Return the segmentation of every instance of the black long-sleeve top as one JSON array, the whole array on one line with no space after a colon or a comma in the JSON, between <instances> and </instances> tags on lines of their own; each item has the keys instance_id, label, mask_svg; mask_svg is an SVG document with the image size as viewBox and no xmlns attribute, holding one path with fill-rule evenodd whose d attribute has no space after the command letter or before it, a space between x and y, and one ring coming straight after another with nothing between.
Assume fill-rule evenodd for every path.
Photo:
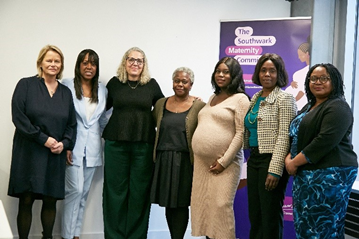
<instances>
[{"instance_id":1,"label":"black long-sleeve top","mask_svg":"<svg viewBox=\"0 0 359 239\"><path fill-rule=\"evenodd\" d=\"M134 90L126 83L121 83L117 77L113 77L107 84L108 93L107 104L107 109L113 107L113 111L108 123L103 132L103 138L107 140L118 141L141 142L154 143L155 135L155 123L151 111L157 100L164 97L164 96L158 84L155 79L151 79L147 84L141 85L139 84Z\"/></svg>"}]
</instances>

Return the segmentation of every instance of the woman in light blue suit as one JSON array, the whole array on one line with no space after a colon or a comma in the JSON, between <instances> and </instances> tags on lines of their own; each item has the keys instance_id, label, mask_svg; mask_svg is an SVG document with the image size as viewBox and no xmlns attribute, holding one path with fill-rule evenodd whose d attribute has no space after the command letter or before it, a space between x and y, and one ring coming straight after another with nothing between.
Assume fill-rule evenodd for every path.
<instances>
[{"instance_id":1,"label":"woman in light blue suit","mask_svg":"<svg viewBox=\"0 0 359 239\"><path fill-rule=\"evenodd\" d=\"M63 80L63 84L67 86L71 91L73 96L77 122L77 137L75 146L72 152L67 151L67 162L65 182L65 198L63 206L62 231L62 238L69 239L79 239L82 224L85 205L94 174L97 167L102 165L103 157L101 134L107 122L105 106L106 106L107 90L105 86L98 82L99 74L99 58L96 52L90 49L84 49L78 56L75 68L75 78L70 80Z\"/></svg>"}]
</instances>

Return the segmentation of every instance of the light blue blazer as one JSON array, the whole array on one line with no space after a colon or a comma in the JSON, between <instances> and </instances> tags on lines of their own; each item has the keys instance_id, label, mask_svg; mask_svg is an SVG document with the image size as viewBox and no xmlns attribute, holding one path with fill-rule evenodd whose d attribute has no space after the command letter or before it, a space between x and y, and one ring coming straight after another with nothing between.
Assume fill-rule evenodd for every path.
<instances>
[{"instance_id":1,"label":"light blue blazer","mask_svg":"<svg viewBox=\"0 0 359 239\"><path fill-rule=\"evenodd\" d=\"M74 87L74 79L64 79L61 83L65 85L71 90L72 94L76 113L77 125L77 136L75 145L72 154L73 164L79 166L83 165L83 159L86 155L86 167L94 167L102 165L103 157L103 151L102 142L101 138L102 132L108 121L108 119L106 116L106 109L107 89L103 84L99 83L98 94L98 104L93 114L88 121L86 115L85 101L77 99Z\"/></svg>"}]
</instances>

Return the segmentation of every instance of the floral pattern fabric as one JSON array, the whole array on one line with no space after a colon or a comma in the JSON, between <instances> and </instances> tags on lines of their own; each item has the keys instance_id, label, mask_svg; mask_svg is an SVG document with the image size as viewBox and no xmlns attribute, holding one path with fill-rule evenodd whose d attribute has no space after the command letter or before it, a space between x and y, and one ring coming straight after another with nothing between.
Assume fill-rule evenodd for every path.
<instances>
[{"instance_id":1,"label":"floral pattern fabric","mask_svg":"<svg viewBox=\"0 0 359 239\"><path fill-rule=\"evenodd\" d=\"M352 186L357 176L358 168L354 167L329 167L329 168L310 170L299 170L294 178L292 190L294 223L297 239L326 239L335 238L344 239L344 228L346 211ZM289 150L293 159L297 154L297 142L299 126L303 118L308 113L309 106L307 110L297 116L292 122L289 128L289 134L291 138L291 149Z\"/></svg>"},{"instance_id":2,"label":"floral pattern fabric","mask_svg":"<svg viewBox=\"0 0 359 239\"><path fill-rule=\"evenodd\" d=\"M346 211L352 186L356 178L358 169L355 167L330 167L330 168L311 170L302 170L294 177L293 186L294 222L297 239L307 239L311 238L316 239L344 238L344 228Z\"/></svg>"}]
</instances>

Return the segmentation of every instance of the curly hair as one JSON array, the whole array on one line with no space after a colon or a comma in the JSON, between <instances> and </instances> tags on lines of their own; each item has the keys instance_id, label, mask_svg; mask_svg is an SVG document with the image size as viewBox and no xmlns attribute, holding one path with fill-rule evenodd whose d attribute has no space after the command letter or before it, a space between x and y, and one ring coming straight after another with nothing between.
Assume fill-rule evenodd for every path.
<instances>
[{"instance_id":1,"label":"curly hair","mask_svg":"<svg viewBox=\"0 0 359 239\"><path fill-rule=\"evenodd\" d=\"M344 90L344 84L341 73L339 71L335 66L329 63L322 63L314 65L310 68L306 76L305 83L305 89L308 101L312 103L313 105L316 101L316 98L310 90L310 77L313 71L318 67L324 67L329 75L332 86L332 90L328 97L329 98L340 98L345 99Z\"/></svg>"},{"instance_id":2,"label":"curly hair","mask_svg":"<svg viewBox=\"0 0 359 239\"><path fill-rule=\"evenodd\" d=\"M75 67L75 71L74 86L76 94L76 98L80 100L82 99L82 87L81 80L82 76L80 70L81 63L82 63L88 53L88 61L92 63L90 64L96 65L96 72L94 76L91 81L91 102L93 103L97 103L98 101L98 89L99 67L99 57L97 53L94 50L90 49L86 49L82 51L78 55Z\"/></svg>"},{"instance_id":3,"label":"curly hair","mask_svg":"<svg viewBox=\"0 0 359 239\"><path fill-rule=\"evenodd\" d=\"M241 93L245 93L245 86L243 78L243 71L238 61L233 58L229 57L225 57L221 59L220 59L215 66L214 70L212 74L211 81L212 86L215 91L214 92L217 96L221 91L220 87L217 84L215 80L215 73L220 64L224 63L228 68L230 73L231 81L226 90L229 94Z\"/></svg>"},{"instance_id":4,"label":"curly hair","mask_svg":"<svg viewBox=\"0 0 359 239\"><path fill-rule=\"evenodd\" d=\"M252 82L257 85L261 86L259 75L263 64L270 59L276 68L277 72L277 80L276 85L280 87L285 87L288 83L288 76L283 59L278 55L274 53L266 53L259 58L257 63L255 67L255 70L252 76Z\"/></svg>"},{"instance_id":5,"label":"curly hair","mask_svg":"<svg viewBox=\"0 0 359 239\"><path fill-rule=\"evenodd\" d=\"M117 76L119 80L123 83L126 83L128 79L128 75L126 69L126 64L127 58L131 52L135 51L141 53L144 61L142 70L140 78L140 84L143 85L149 82L151 78L149 73L148 66L148 61L144 52L144 51L137 47L133 47L131 48L124 53L126 54L123 55L121 63L117 71Z\"/></svg>"}]
</instances>

